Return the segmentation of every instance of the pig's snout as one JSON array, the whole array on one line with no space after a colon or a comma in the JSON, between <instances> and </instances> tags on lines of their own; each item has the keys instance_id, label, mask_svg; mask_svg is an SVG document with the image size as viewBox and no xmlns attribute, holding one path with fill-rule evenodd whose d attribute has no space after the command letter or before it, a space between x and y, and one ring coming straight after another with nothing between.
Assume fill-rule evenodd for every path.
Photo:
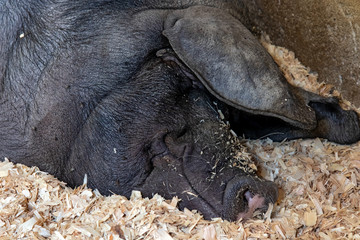
<instances>
[{"instance_id":1,"label":"pig's snout","mask_svg":"<svg viewBox=\"0 0 360 240\"><path fill-rule=\"evenodd\" d=\"M269 203L275 203L278 197L278 189L275 183L268 181L263 180L258 178L254 176L246 175L248 176L237 176L232 179L227 185L225 192L223 201L225 208L223 212L223 218L231 221L235 221L240 219L245 220L252 217L255 210L260 210L258 211L264 212L267 210Z\"/></svg>"}]
</instances>

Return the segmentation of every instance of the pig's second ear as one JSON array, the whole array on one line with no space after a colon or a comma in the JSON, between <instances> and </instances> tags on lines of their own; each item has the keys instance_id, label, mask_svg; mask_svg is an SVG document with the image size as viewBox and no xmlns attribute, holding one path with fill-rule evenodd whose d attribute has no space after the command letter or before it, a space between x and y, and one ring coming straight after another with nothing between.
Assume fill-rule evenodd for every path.
<instances>
[{"instance_id":1,"label":"pig's second ear","mask_svg":"<svg viewBox=\"0 0 360 240\"><path fill-rule=\"evenodd\" d=\"M202 6L195 6L186 9L176 10L169 14L164 23L163 35L167 37L171 46L180 59L188 66L210 92L219 99L235 108L254 113L278 117L295 126L306 129L313 129L316 125L316 118L314 113L308 105L309 100L307 93L290 86L286 81L275 63L258 41L238 20L223 10L215 8Z\"/></svg>"}]
</instances>

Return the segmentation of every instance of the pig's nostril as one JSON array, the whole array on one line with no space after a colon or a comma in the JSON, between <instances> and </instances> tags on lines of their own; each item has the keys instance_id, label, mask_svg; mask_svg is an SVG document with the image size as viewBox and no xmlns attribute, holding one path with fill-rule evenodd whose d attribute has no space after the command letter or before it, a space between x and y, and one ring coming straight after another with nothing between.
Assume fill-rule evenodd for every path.
<instances>
[{"instance_id":1,"label":"pig's nostril","mask_svg":"<svg viewBox=\"0 0 360 240\"><path fill-rule=\"evenodd\" d=\"M237 195L237 199L239 199L241 201L244 208L248 208L249 207L249 203L250 203L254 195L253 194L251 191L246 189L247 190L242 190L238 191Z\"/></svg>"},{"instance_id":2,"label":"pig's nostril","mask_svg":"<svg viewBox=\"0 0 360 240\"><path fill-rule=\"evenodd\" d=\"M253 197L253 194L248 190L247 190L244 195L245 198L248 203L250 202Z\"/></svg>"}]
</instances>

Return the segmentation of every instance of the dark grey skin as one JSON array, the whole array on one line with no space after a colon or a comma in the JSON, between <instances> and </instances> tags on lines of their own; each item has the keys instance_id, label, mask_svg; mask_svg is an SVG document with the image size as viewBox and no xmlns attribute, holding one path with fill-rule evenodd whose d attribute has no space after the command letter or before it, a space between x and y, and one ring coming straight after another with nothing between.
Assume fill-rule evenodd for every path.
<instances>
[{"instance_id":1,"label":"dark grey skin","mask_svg":"<svg viewBox=\"0 0 360 240\"><path fill-rule=\"evenodd\" d=\"M255 209L266 210L268 204L277 201L277 188L274 183L260 179L246 161L235 157L240 145L219 117L218 110L222 111L234 130L240 135L257 138L267 135L277 140L307 137L322 137L340 143L350 143L360 140L359 120L355 112L342 110L334 99L327 99L291 86L285 80L274 62L253 36L240 23L241 3L237 1L99 1L37 1L29 0L18 1L2 0L0 7L0 157L31 166L37 166L73 186L82 185L84 174L88 175L88 185L104 194L118 193L129 197L132 190L140 190L146 197L158 193L167 198L178 196L182 199L180 207L200 210L205 218L220 217L230 220L250 217Z\"/></svg>"}]
</instances>

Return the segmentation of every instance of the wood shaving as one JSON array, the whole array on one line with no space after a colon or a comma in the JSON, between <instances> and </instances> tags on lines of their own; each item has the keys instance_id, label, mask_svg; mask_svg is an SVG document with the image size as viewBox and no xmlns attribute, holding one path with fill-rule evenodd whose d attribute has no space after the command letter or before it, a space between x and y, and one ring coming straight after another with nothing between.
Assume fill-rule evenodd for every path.
<instances>
[{"instance_id":1,"label":"wood shaving","mask_svg":"<svg viewBox=\"0 0 360 240\"><path fill-rule=\"evenodd\" d=\"M159 239L163 240L178 239L203 239L207 240L228 239L360 239L360 142L349 146L339 145L320 139L300 140L277 143L266 140L245 141L246 147L258 157L258 173L266 179L275 181L280 189L280 196L277 203L270 206L263 219L254 219L244 222L229 222L218 218L211 221L205 221L199 213L185 209L181 211L175 208L180 199L174 198L167 201L157 195L150 199L141 197L140 192L133 192L130 199L116 195L105 197L100 195L98 191L89 189L84 186L74 189L69 188L62 182L34 167L30 168L20 164L15 165L7 160L0 162L0 239ZM263 41L264 44L284 72L288 80L294 84L325 96L330 95L340 96L332 87L322 83L317 83L317 75L299 63L292 52ZM349 102L342 100L349 109L353 107Z\"/></svg>"}]
</instances>

